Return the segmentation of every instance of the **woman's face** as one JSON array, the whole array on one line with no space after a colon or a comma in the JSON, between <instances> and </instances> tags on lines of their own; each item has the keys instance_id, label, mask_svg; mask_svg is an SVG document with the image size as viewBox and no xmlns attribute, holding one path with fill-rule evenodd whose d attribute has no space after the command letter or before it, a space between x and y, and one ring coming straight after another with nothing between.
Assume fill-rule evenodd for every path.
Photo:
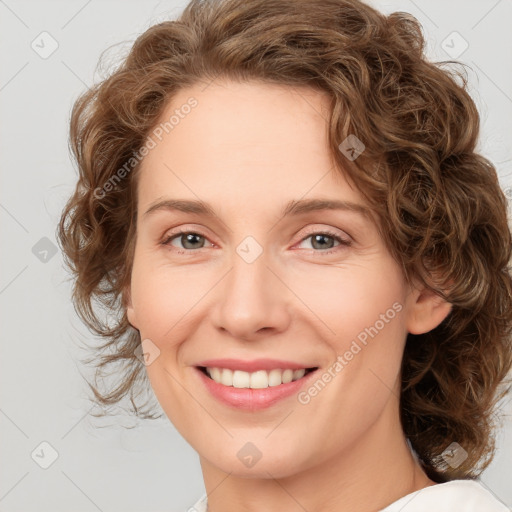
<instances>
[{"instance_id":1,"label":"woman's face","mask_svg":"<svg viewBox=\"0 0 512 512\"><path fill-rule=\"evenodd\" d=\"M214 82L206 88L195 86L177 94L161 118L164 122L175 116L166 129L153 132L154 145L143 161L139 176L137 234L128 310L129 321L139 331L147 357L147 372L158 401L174 425L204 460L227 472L242 475L283 477L314 466L342 454L374 432L398 428L399 371L407 331L418 333L435 327L447 313L426 315L426 300L418 290L407 288L400 270L365 211L367 207L359 192L334 170L327 143L328 99L319 92L255 83ZM316 208L314 201L339 202L336 208ZM217 367L212 372L215 382L199 366ZM302 376L301 369L318 368Z\"/></svg>"}]
</instances>

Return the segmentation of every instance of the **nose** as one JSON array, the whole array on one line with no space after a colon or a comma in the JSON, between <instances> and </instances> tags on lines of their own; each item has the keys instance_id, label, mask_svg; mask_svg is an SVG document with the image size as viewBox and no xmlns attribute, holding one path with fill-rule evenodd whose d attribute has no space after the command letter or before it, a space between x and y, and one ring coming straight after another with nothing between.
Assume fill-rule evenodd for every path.
<instances>
[{"instance_id":1,"label":"nose","mask_svg":"<svg viewBox=\"0 0 512 512\"><path fill-rule=\"evenodd\" d=\"M216 295L214 303L213 321L217 329L229 334L236 339L248 341L256 340L261 337L285 331L288 327L291 319L292 293L285 283L285 279L278 277L277 272L270 268L264 251L255 261L248 263L235 253L232 263L232 267L216 289Z\"/></svg>"}]
</instances>

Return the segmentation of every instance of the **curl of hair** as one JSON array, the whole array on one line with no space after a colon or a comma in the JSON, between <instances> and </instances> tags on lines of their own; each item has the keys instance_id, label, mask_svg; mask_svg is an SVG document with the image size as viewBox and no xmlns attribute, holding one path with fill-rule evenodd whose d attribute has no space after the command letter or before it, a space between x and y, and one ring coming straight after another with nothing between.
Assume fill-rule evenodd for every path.
<instances>
[{"instance_id":1,"label":"curl of hair","mask_svg":"<svg viewBox=\"0 0 512 512\"><path fill-rule=\"evenodd\" d=\"M417 280L452 304L452 311L438 327L423 335L408 335L402 365L401 418L404 431L432 480L476 477L491 461L494 449L495 406L508 390L502 388L512 364L511 329L511 235L507 220L507 204L492 163L475 152L480 118L466 87L468 77L462 72L442 68L451 62L431 63L424 56L424 41L420 25L410 14L398 12L386 16L357 0L192 0L178 19L153 25L137 39L124 61L113 74L83 94L73 106L70 125L70 145L79 170L79 181L62 214L57 237L74 278L73 301L78 314L92 331L107 341L95 353L98 373L118 362L124 366L117 385L103 393L91 384L97 403L113 405L129 394L137 414L145 414L134 405L134 393L145 381L145 369L133 353L140 344L140 334L129 325L125 310L125 294L129 283L136 233L137 164L121 179L111 182L143 144L176 91L219 78L315 88L330 97L329 140L335 168L343 170L373 207L382 237L410 283ZM455 441L469 454L457 469L444 464L440 454ZM355 135L366 147L355 161L349 161L337 147L349 135ZM97 308L118 314L113 326L103 321Z\"/></svg>"}]
</instances>

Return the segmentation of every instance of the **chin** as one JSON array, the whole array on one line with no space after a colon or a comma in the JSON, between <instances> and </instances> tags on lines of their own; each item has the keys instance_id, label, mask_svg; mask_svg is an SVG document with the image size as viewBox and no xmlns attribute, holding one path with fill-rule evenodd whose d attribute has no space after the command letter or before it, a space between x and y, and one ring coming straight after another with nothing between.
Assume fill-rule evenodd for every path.
<instances>
[{"instance_id":1,"label":"chin","mask_svg":"<svg viewBox=\"0 0 512 512\"><path fill-rule=\"evenodd\" d=\"M286 478L306 469L307 464L301 451L301 447L292 447L286 452L281 448L268 443L263 447L263 443L259 443L260 448L256 447L256 443L252 444L250 442L240 443L233 442L221 449L223 451L202 455L200 452L200 457L206 459L208 463L229 474L243 478L258 478L263 479L272 478ZM241 444L240 449L237 444ZM236 443L237 447L233 448Z\"/></svg>"}]
</instances>

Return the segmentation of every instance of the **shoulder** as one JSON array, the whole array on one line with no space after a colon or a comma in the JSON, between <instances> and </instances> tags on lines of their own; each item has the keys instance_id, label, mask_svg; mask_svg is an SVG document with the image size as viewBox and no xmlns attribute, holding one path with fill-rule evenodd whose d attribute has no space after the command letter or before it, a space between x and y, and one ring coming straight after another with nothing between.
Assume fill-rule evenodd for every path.
<instances>
[{"instance_id":1,"label":"shoulder","mask_svg":"<svg viewBox=\"0 0 512 512\"><path fill-rule=\"evenodd\" d=\"M441 484L433 485L407 495L387 507L379 512L430 512L434 510L438 512L480 512L511 512L511 510L482 485L474 480L454 480ZM205 494L185 512L207 512L207 495Z\"/></svg>"},{"instance_id":2,"label":"shoulder","mask_svg":"<svg viewBox=\"0 0 512 512\"><path fill-rule=\"evenodd\" d=\"M207 495L205 494L198 500L197 500L195 504L188 508L186 512L206 512L207 510Z\"/></svg>"},{"instance_id":3,"label":"shoulder","mask_svg":"<svg viewBox=\"0 0 512 512\"><path fill-rule=\"evenodd\" d=\"M437 512L451 512L455 510L459 512L480 512L485 510L487 512L510 512L510 509L481 484L474 480L454 480L449 482L433 485L419 490L405 496L380 511L381 512L429 512L434 509Z\"/></svg>"}]
</instances>

